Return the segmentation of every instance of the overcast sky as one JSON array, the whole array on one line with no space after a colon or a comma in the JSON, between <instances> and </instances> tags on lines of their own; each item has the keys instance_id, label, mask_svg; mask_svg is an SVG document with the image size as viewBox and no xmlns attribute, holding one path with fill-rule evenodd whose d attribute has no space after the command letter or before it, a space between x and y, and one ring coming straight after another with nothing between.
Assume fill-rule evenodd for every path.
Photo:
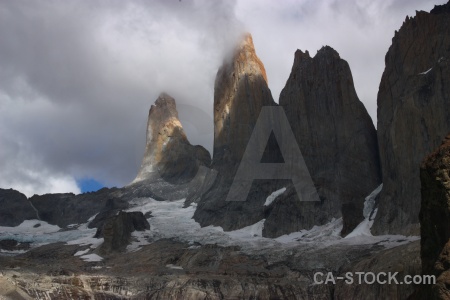
<instances>
[{"instance_id":1,"label":"overcast sky","mask_svg":"<svg viewBox=\"0 0 450 300\"><path fill-rule=\"evenodd\" d=\"M414 16L416 10L430 10L434 4L441 4L447 1L409 0L286 0L282 1L256 0L223 1L197 0L125 1L115 0L93 1L42 1L0 0L0 187L18 189L28 196L52 192L80 192L77 182L90 177L107 186L123 186L133 180L140 165L145 145L145 131L149 107L163 90L176 99L180 117L191 143L201 144L211 151L213 135L212 107L215 74L225 55L243 31L252 32L257 54L265 65L271 90L276 102L289 75L296 49L307 50L313 55L324 45L330 45L350 64L359 98L365 105L376 125L376 96L384 65L384 57L390 45L395 30L399 29L406 16Z\"/></svg>"}]
</instances>

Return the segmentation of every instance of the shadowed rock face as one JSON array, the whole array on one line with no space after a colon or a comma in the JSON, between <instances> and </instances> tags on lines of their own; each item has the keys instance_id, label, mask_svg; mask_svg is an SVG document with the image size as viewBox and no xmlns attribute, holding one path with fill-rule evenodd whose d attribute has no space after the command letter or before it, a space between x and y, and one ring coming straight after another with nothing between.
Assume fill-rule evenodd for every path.
<instances>
[{"instance_id":1,"label":"shadowed rock face","mask_svg":"<svg viewBox=\"0 0 450 300\"><path fill-rule=\"evenodd\" d=\"M109 188L104 188L96 192L75 195L71 193L61 194L56 194L34 195L29 200L32 205L36 208L38 217L40 220L45 221L51 224L59 226L63 228L71 224L80 224L86 222L91 217L102 210L109 199L120 192L120 190L116 188L108 189ZM124 208L127 207L126 201L124 201Z\"/></svg>"},{"instance_id":2,"label":"shadowed rock face","mask_svg":"<svg viewBox=\"0 0 450 300\"><path fill-rule=\"evenodd\" d=\"M20 224L25 220L30 219L38 219L37 215L25 195L19 192L12 189L0 189L0 226L16 226Z\"/></svg>"},{"instance_id":3,"label":"shadowed rock face","mask_svg":"<svg viewBox=\"0 0 450 300\"><path fill-rule=\"evenodd\" d=\"M292 70L285 87L281 92L279 104L284 108L314 183L321 199L321 203L302 203L302 217L307 227L327 222L333 217L343 217L344 226L341 234L345 235L355 228L363 219L363 199L381 183L381 179L376 132L373 123L364 106L359 100L355 91L351 72L348 63L340 57L338 53L330 47L326 46L319 50L315 57L311 58L308 52L297 50Z\"/></svg>"},{"instance_id":4,"label":"shadowed rock face","mask_svg":"<svg viewBox=\"0 0 450 300\"><path fill-rule=\"evenodd\" d=\"M385 59L386 67L381 80L378 96L378 137L382 169L383 189L381 193L378 212L372 231L377 234L398 233L409 234L418 232L418 218L420 206L420 190L419 167L423 157L437 147L450 128L450 26L449 2L445 5L438 6L429 13L420 11L412 18L407 17L401 28L395 35Z\"/></svg>"},{"instance_id":5,"label":"shadowed rock face","mask_svg":"<svg viewBox=\"0 0 450 300\"><path fill-rule=\"evenodd\" d=\"M450 188L450 135L448 135L440 147L430 155L424 159L420 169L420 177L422 186L421 193L422 195L420 217L421 231L421 245L422 273L428 275L434 275L438 278L435 286L426 285L422 286L422 296L430 296L426 299L450 299ZM429 297L433 295L434 298Z\"/></svg>"},{"instance_id":6,"label":"shadowed rock face","mask_svg":"<svg viewBox=\"0 0 450 300\"><path fill-rule=\"evenodd\" d=\"M161 177L168 181L176 183L186 182L193 178L196 174L200 165L209 166L211 158L208 151L200 146L192 146L189 142L185 134L182 126L178 118L178 114L176 107L175 100L167 94L162 93L151 107L149 113L147 132L147 141L146 148L142 164L138 174L134 182L137 182Z\"/></svg>"}]
</instances>

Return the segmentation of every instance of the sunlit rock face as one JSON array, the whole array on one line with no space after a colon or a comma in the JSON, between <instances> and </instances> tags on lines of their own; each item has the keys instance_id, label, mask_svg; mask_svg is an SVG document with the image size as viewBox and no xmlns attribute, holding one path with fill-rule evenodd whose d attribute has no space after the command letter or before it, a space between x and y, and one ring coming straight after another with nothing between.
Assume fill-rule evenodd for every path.
<instances>
[{"instance_id":1,"label":"sunlit rock face","mask_svg":"<svg viewBox=\"0 0 450 300\"><path fill-rule=\"evenodd\" d=\"M214 104L214 151L213 158L215 166L221 168L224 164L226 169L231 164L239 163L246 148L249 139L261 110L262 106L267 106L276 105L268 87L267 78L264 66L256 54L252 38L250 34L246 34L237 47L232 58L228 59L217 72L215 83Z\"/></svg>"},{"instance_id":2,"label":"sunlit rock face","mask_svg":"<svg viewBox=\"0 0 450 300\"><path fill-rule=\"evenodd\" d=\"M209 152L201 146L194 146L189 143L178 116L175 100L167 94L162 93L151 107L149 113L147 129L147 139L146 148L141 167L134 183L142 181L163 178L168 181L178 183L188 181L193 178L196 174L200 165L208 166L211 160Z\"/></svg>"},{"instance_id":3,"label":"sunlit rock face","mask_svg":"<svg viewBox=\"0 0 450 300\"><path fill-rule=\"evenodd\" d=\"M407 17L399 31L396 32L385 58L386 65L380 84L378 96L378 137L382 170L383 189L380 198L379 209L372 231L377 234L397 233L408 234L419 234L420 186L419 167L423 157L437 147L448 132L450 125L450 3L445 5L437 6L429 13L422 11L416 13L415 17Z\"/></svg>"},{"instance_id":4,"label":"sunlit rock face","mask_svg":"<svg viewBox=\"0 0 450 300\"><path fill-rule=\"evenodd\" d=\"M312 204L306 203L302 206L315 206L309 208L309 213L304 213L304 218L308 219L310 224L322 224L329 221L333 217L343 217L344 227L342 231L344 235L350 232L363 220L363 199L372 192L381 182L379 159L376 132L372 121L363 104L359 100L355 90L352 75L348 63L339 56L338 52L329 46L325 46L319 50L314 57L310 57L308 51L296 50L294 62L290 76L280 96L280 104L285 110L289 121L321 200L320 204L316 203Z\"/></svg>"},{"instance_id":5,"label":"sunlit rock face","mask_svg":"<svg viewBox=\"0 0 450 300\"><path fill-rule=\"evenodd\" d=\"M214 98L214 150L212 167L219 173L211 189L200 199L197 211L194 216L195 220L203 226L207 226L212 224L222 226L226 231L244 227L255 223L264 218L264 206L265 198L272 192L281 187L280 183L269 180L254 181L249 194L245 197L247 201L237 202L226 201L228 193L262 108L266 106L276 106L267 83L267 78L264 66L256 54L251 35L246 33L242 38L234 50L219 69L216 76ZM275 149L278 143L272 138L267 145L267 159L273 162L280 158Z\"/></svg>"}]
</instances>

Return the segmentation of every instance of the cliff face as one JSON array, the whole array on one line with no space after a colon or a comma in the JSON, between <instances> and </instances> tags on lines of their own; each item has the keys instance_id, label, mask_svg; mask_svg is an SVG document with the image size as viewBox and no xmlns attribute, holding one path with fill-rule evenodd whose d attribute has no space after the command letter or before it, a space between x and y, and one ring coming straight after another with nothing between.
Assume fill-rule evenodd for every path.
<instances>
[{"instance_id":1,"label":"cliff face","mask_svg":"<svg viewBox=\"0 0 450 300\"><path fill-rule=\"evenodd\" d=\"M274 237L329 222L333 217L344 217L343 235L349 233L363 218L363 199L380 184L380 173L375 129L363 105L357 98L348 64L330 47L323 48L314 59L297 50L292 72L280 98L280 104L284 110L312 178L313 183L319 190L320 202L300 202L291 180L255 179L245 202L226 202L230 188L263 106L277 106L272 99L263 65L256 55L251 38L248 34L236 49L233 57L220 68L216 76L214 109L215 131L213 168L218 171L217 179L209 191L200 200L194 217L202 226L213 225L222 226L226 231L244 227L265 219L263 234L268 237ZM265 147L261 163L285 163L278 138L272 132ZM266 198L273 192L283 187L287 187L272 203L265 205ZM279 126L283 121L272 116L270 126Z\"/></svg>"},{"instance_id":2,"label":"cliff face","mask_svg":"<svg viewBox=\"0 0 450 300\"><path fill-rule=\"evenodd\" d=\"M311 58L308 52L297 50L291 74L280 96L280 105L284 107L287 116L321 200L320 204L306 214L309 219L307 226L324 223L335 217L343 216L344 224L342 234L348 234L363 218L363 206L364 198L380 184L381 180L376 132L370 117L363 105L359 100L355 91L351 72L348 63L340 57L338 53L330 47L326 46L317 52L316 56Z\"/></svg>"},{"instance_id":3,"label":"cliff face","mask_svg":"<svg viewBox=\"0 0 450 300\"><path fill-rule=\"evenodd\" d=\"M163 178L168 181L178 183L188 181L194 177L200 165L209 166L211 158L207 150L200 146L192 146L188 141L178 117L175 100L167 94L162 93L151 107L149 113L147 131L147 139L146 148L141 167L137 176L134 182Z\"/></svg>"},{"instance_id":4,"label":"cliff face","mask_svg":"<svg viewBox=\"0 0 450 300\"><path fill-rule=\"evenodd\" d=\"M434 296L427 299L448 299L450 295L450 187L450 135L448 135L440 147L430 155L424 159L420 169L420 178L422 186L421 191L422 198L421 203L420 217L421 231L421 245L422 273L428 275L435 275L437 278L436 285L423 285L423 296Z\"/></svg>"},{"instance_id":5,"label":"cliff face","mask_svg":"<svg viewBox=\"0 0 450 300\"><path fill-rule=\"evenodd\" d=\"M243 38L230 58L225 61L217 73L215 84L214 103L214 150L212 167L218 171L217 178L212 187L200 200L193 218L203 226L214 224L221 226L226 230L232 230L253 224L264 218L264 202L266 197L278 187L276 183L266 180L255 181L246 201L240 202L234 202L226 201L227 196L261 110L263 106L272 106L276 105L267 84L267 79L264 67L256 54L251 35L247 34ZM276 154L274 150L277 144L274 139L270 139L268 146L267 159L271 158L276 159Z\"/></svg>"},{"instance_id":6,"label":"cliff face","mask_svg":"<svg viewBox=\"0 0 450 300\"><path fill-rule=\"evenodd\" d=\"M213 163L215 167L229 169L230 164L234 165L239 163L245 150L262 107L276 105L268 87L267 78L264 66L256 54L254 47L252 38L250 34L246 34L239 45L238 45L232 58L224 63L217 73L215 82L214 103L214 146Z\"/></svg>"},{"instance_id":7,"label":"cliff face","mask_svg":"<svg viewBox=\"0 0 450 300\"><path fill-rule=\"evenodd\" d=\"M17 191L10 189L0 189L0 226L16 226L20 224L25 220L30 219L36 219L37 215L25 195Z\"/></svg>"},{"instance_id":8,"label":"cliff face","mask_svg":"<svg viewBox=\"0 0 450 300\"><path fill-rule=\"evenodd\" d=\"M385 59L386 67L381 80L378 96L378 137L382 170L383 188L380 198L378 213L372 231L377 234L398 233L409 234L413 233L418 234L418 218L420 206L420 192L419 165L424 156L438 146L450 127L450 16L449 12L450 2L445 5L438 6L429 13L421 11L412 18L407 17L401 28L395 35Z\"/></svg>"}]
</instances>

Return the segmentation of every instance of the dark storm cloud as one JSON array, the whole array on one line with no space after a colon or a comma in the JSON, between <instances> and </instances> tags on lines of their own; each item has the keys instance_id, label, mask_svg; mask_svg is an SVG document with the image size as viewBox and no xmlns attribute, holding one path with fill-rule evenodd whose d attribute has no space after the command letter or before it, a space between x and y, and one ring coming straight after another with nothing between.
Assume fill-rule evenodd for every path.
<instances>
[{"instance_id":1,"label":"dark storm cloud","mask_svg":"<svg viewBox=\"0 0 450 300\"><path fill-rule=\"evenodd\" d=\"M212 124L211 112L214 75L227 48L234 43L239 25L234 16L234 2L181 1L3 1L0 7L0 124L1 160L3 167L0 171L0 186L18 188L28 193L68 190L78 191L73 178L94 177L108 185L123 185L132 180L141 161L145 143L145 129L148 109L160 92L166 91L175 97L180 108L180 117L185 121L191 141L212 147ZM192 120L183 112L182 107L202 109L207 118ZM206 134L203 128L211 128Z\"/></svg>"}]
</instances>

